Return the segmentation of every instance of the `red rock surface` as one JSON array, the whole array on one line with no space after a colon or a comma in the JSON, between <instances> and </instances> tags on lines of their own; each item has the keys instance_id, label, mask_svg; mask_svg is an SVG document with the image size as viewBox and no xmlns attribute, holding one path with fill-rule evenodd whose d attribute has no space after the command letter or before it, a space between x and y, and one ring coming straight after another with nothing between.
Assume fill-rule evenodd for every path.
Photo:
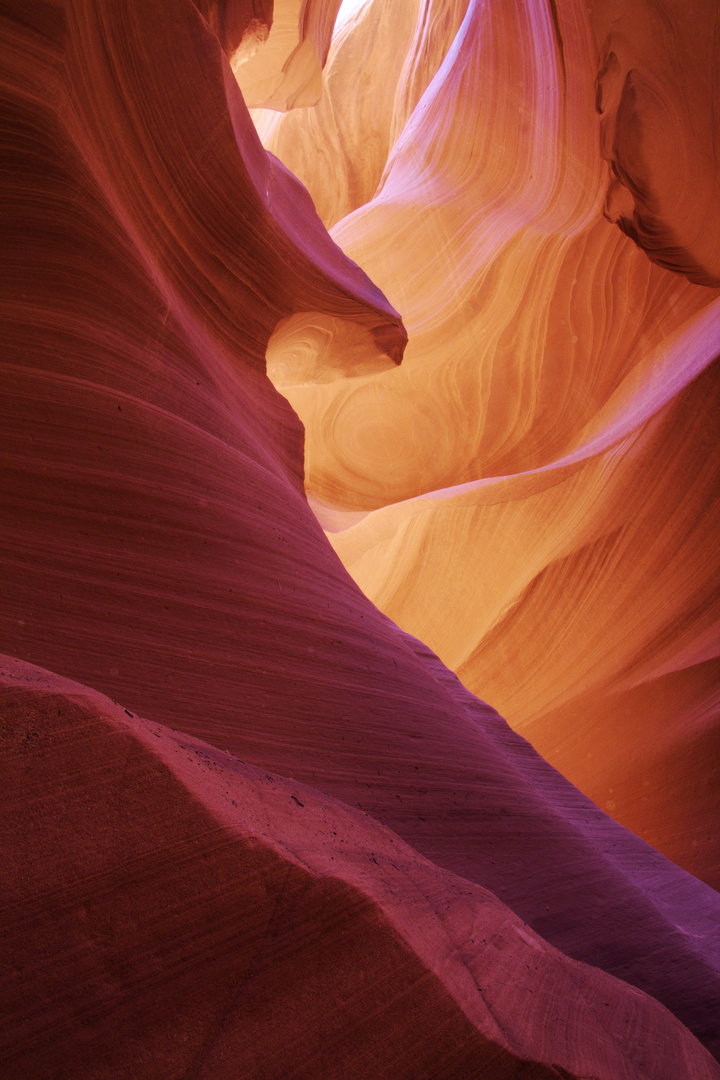
<instances>
[{"instance_id":1,"label":"red rock surface","mask_svg":"<svg viewBox=\"0 0 720 1080\"><path fill-rule=\"evenodd\" d=\"M359 592L328 543L302 491L302 428L264 373L264 356L271 335L315 312L320 329L342 330L369 370L399 362L406 338L399 316L375 285L330 241L299 182L261 147L219 40L190 2L70 0L65 4L4 5L3 12L4 165L2 418L0 648L120 700L125 707L315 790L316 808L338 799L371 815L413 847L405 857L434 883L430 914L459 893L510 916L476 887L487 888L554 947L632 983L662 1001L709 1046L717 1045L720 996L717 949L718 896L605 816L549 766L487 706L470 695L426 647L401 632ZM123 763L106 744L111 730L95 716L82 736L46 729L63 747L27 756L26 801L6 789L10 829L20 808L44 837L15 880L22 897L61 873L51 904L71 906L68 967L47 965L59 947L53 908L37 907L9 979L20 978L43 1016L46 1059L32 1033L13 1052L27 1075L121 1076L117 1053L134 1054L128 1075L157 1076L157 1058L173 1051L170 1072L205 1060L202 1040L227 1000L224 988L239 977L224 937L229 900L217 884L246 865L277 896L283 874L299 898L310 885L285 856L233 842L227 852L217 837L218 801L208 772L201 784L169 779L136 730L124 735ZM387 1015L401 1065L386 1075L468 1076L497 1052L496 1075L523 1075L519 1060L556 1064L582 1077L587 1062L620 1075L702 1075L713 1068L685 1033L636 995L592 972L591 985L614 987L610 1008L624 1025L623 1002L642 1001L643 1046L658 1059L638 1064L632 1044L608 1049L590 1015L566 1034L562 1058L543 1008L534 1013L530 994L579 969L541 945L549 964L521 1000L509 992L505 1006L528 1042L499 1044L443 970L443 936L415 937L381 889L369 907L346 873L295 912L256 989L277 999L257 1021L254 1058L239 1058L245 1075L262 1077L265 1043L277 1076L286 1076L299 1040L313 1054L328 996L350 995L347 972L325 971L322 953L347 932L354 956L374 940L369 981L404 994ZM157 822L165 819L180 862L164 862L165 885L138 882L143 902L164 909L153 945L170 967L150 969L143 993L145 930L122 921L113 939L112 908L140 856L157 867ZM355 1018L370 1025L379 990L373 986L328 1038L339 1040L326 1069L372 1071L367 1034L353 1042ZM82 905L93 900L94 878L75 890L77 857L93 875L116 844L132 852L99 884L104 906L92 933L81 929ZM53 772L55 756L69 774L82 769L83 814L59 780L37 817L31 788L34 765ZM282 981L305 976L292 968L299 948L298 968L323 968L311 1012L295 1012L291 1034ZM192 893L194 876L181 859L185 836L197 861L206 845L210 879L199 907L172 908L175 892ZM437 1016L445 1034L423 1065L414 1056L412 1033ZM257 913L226 931L256 942L269 915L248 884ZM293 855L310 865L322 840L316 815ZM205 1013L181 1001L207 958ZM184 929L199 936L191 956L166 952ZM323 377L342 373L344 356L331 350L322 360ZM287 828L287 805L267 827L276 846ZM219 1077L238 1065L208 1057L203 1076ZM82 722L61 691L64 732ZM132 810L116 815L107 791L127 794ZM126 1050L113 1041L114 1019L129 1024ZM189 980L153 999L154 978L166 988L171 976ZM263 781L250 769L242 783L263 792ZM196 1058L183 1057L178 1033L184 1032ZM107 946L112 979L94 953ZM175 762L180 744L160 733ZM82 978L86 1003L71 1004ZM450 1043L472 1056L456 1062ZM27 709L43 711L31 693Z\"/></svg>"},{"instance_id":2,"label":"red rock surface","mask_svg":"<svg viewBox=\"0 0 720 1080\"><path fill-rule=\"evenodd\" d=\"M543 1080L572 1077L712 1080L720 1075L718 1064L665 1008L648 996L551 948L487 891L436 867L372 819L304 785L257 770L207 744L138 718L92 690L4 657L0 677L2 725L2 790L12 814L3 833L6 917L0 952L9 975L2 988L4 1077L173 1077L354 1078L483 1077Z\"/></svg>"}]
</instances>

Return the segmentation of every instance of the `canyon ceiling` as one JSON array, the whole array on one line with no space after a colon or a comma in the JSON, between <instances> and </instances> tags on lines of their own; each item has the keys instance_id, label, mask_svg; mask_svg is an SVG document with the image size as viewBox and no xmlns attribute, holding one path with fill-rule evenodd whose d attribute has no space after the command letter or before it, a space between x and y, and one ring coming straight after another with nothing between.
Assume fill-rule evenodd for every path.
<instances>
[{"instance_id":1,"label":"canyon ceiling","mask_svg":"<svg viewBox=\"0 0 720 1080\"><path fill-rule=\"evenodd\" d=\"M709 0L372 0L336 21L338 0L8 0L0 6L3 45L0 630L3 910L0 1044L7 1077L298 1080L526 1078L701 1080L720 1077L720 501L720 4Z\"/></svg>"}]
</instances>

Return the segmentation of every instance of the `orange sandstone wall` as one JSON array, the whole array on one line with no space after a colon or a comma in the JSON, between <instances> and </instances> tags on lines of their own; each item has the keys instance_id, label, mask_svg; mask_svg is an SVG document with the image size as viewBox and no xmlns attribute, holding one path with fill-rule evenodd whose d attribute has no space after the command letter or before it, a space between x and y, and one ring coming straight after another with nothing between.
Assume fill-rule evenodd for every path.
<instances>
[{"instance_id":1,"label":"orange sandstone wall","mask_svg":"<svg viewBox=\"0 0 720 1080\"><path fill-rule=\"evenodd\" d=\"M270 11L248 6L73 0L3 7L3 230L0 646L10 657L0 713L12 782L2 785L4 849L13 859L9 998L20 1012L3 1034L19 1075L116 1076L124 1045L153 1080L161 1067L221 1078L239 1067L249 1076L312 1075L319 1059L336 1076L378 1059L364 1023L389 986L407 1003L384 1014L398 1051L385 1076L467 1076L470 1066L504 1075L635 1075L717 1076L717 1067L686 1032L613 975L659 1000L716 1051L720 1002L717 894L606 816L457 680L434 653L373 606L348 575L309 508L302 487L302 425L264 373L266 351L307 425L308 479L352 571L373 550L366 577L414 576L417 597L439 610L469 659L480 639L461 624L461 599L496 626L544 571L622 533L640 496L657 498L644 536L660 541L669 500L643 480L646 461L675 464L687 481L687 543L701 544L696 497L713 474L658 450L684 408L689 447L698 392L710 415L715 293L648 262L600 213L606 176L584 110L591 98L593 43L581 9L559 8L559 31L543 5L505 7L517 23L487 19L491 8L470 8L452 48L412 39L398 81L398 114L407 115L426 77L442 111L422 96L394 148L379 197L336 225L336 238L377 252L377 285L327 235L303 186L260 144L232 70L262 39ZM650 311L639 356L626 341L606 374L594 335L571 332L598 355L596 406L576 395L583 428L574 427L571 369L565 408L546 385L546 408L558 408L558 428L536 402L520 433L511 390L526 368L502 371L475 347L481 324L497 342L543 341L552 324L523 323L524 289L557 289L558 310L596 292L565 292L572 272L594 278L594 257L608 269L606 342L623 339L632 313ZM479 386L451 357L466 354L497 374L493 401L507 401L494 428L476 437L509 465L506 480L442 463L440 429L472 431L456 399L402 392L394 409L373 408L403 371L433 370L433 339L455 349L433 377L483 401ZM417 870L389 901L377 858L371 903L357 896L358 878L333 870L351 828L320 825L359 811L371 816L363 853L390 829ZM243 949L266 934L266 906L274 904L286 930L239 1012L205 980L203 1006L184 1003L174 978L209 965L224 987L242 985ZM343 1013L320 1051L315 1043L327 1000L349 992L348 979L331 967L302 982L327 947L340 951L344 935L356 957L366 939L377 958L368 978L382 987ZM226 839L229 778L247 765L248 798L266 818L275 854ZM336 475L320 419L324 394L339 419L344 391L358 391L353 485ZM680 704L699 700L676 673L713 660L710 604L702 637L688 621L686 639L656 660ZM503 159L490 128L476 125L477 79L493 116L522 103L528 120ZM221 800L210 774L174 781L146 745L156 739L176 765L201 748L228 780ZM452 906L452 936L415 936L402 908L426 887L430 920ZM570 1010L549 1039L548 998L580 980L589 994L582 1024ZM500 1038L477 993L499 963L497 1007L528 1037ZM535 975L523 945L479 957L498 917L542 960ZM565 623L572 683L547 664L565 693L591 691ZM219 1014L256 1024L253 1049L218 1034ZM427 999L437 1004L438 1042L413 1055L409 1034L429 1023ZM330 6L295 27L320 55ZM115 741L118 715L98 693L149 719ZM502 295L508 280L516 306L487 323L479 300ZM246 918L231 922L224 882L242 910L247 894L229 883L253 874ZM625 265L635 291L613 304L614 266ZM295 831L286 814L307 800L315 806L308 830ZM308 883L296 861L331 881L297 909ZM613 1010L612 1032L641 1032L612 1047L603 1040L605 1009ZM302 974L292 1003L280 987L296 956ZM492 542L478 574L466 555L480 536ZM282 805L262 797L267 776L281 774ZM216 870L194 894L195 864L207 857ZM560 108L553 84L564 64L571 89ZM547 164L549 133L572 181ZM532 177L511 165L530 138ZM691 805L686 770L678 769L677 806ZM161 839L180 849L180 866L163 863ZM460 154L450 154L451 115L461 122ZM682 621L689 593L683 583L671 614ZM511 690L524 675L520 662L506 664ZM93 688L70 688L33 664ZM126 874L139 888L136 926ZM526 403L542 383L540 366L528 382ZM402 416L423 414L428 420L419 433ZM485 889L498 896L484 922ZM666 568L682 584L682 557ZM144 858L151 881L131 877ZM515 201L496 221L485 210ZM477 195L479 161L491 169ZM484 272L477 251L498 254ZM438 546L432 530L454 521ZM93 700L79 719L77 694ZM69 1005L79 983L87 1004ZM399 554L391 572L383 544ZM403 261L409 280L394 287Z\"/></svg>"},{"instance_id":2,"label":"orange sandstone wall","mask_svg":"<svg viewBox=\"0 0 720 1080\"><path fill-rule=\"evenodd\" d=\"M717 662L720 588L718 416L720 334L717 85L717 4L593 3L471 3L463 22L454 4L427 3L396 52L404 65L392 99L379 88L370 107L388 146L382 173L365 152L356 111L342 83L328 77L326 101L314 111L276 119L264 137L300 171L343 249L364 267L402 314L410 336L403 366L354 381L311 377L311 335L281 334L271 342L267 362L306 426L306 488L337 552L368 596L396 622L431 646L471 690L492 703L540 752L608 812L715 887L720 884ZM330 74L378 22L378 3L363 7L330 54ZM363 70L384 71L388 65L382 37ZM325 154L342 165L328 184ZM346 184L346 215L337 221L341 185ZM449 35L438 50L438 26ZM340 155L337 130L346 131Z\"/></svg>"}]
</instances>

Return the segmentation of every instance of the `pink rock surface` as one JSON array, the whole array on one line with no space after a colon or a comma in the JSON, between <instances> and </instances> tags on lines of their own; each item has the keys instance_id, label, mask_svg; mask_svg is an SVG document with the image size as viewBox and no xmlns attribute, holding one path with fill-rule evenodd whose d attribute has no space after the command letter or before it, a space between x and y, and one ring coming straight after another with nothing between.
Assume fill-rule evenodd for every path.
<instances>
[{"instance_id":1,"label":"pink rock surface","mask_svg":"<svg viewBox=\"0 0 720 1080\"><path fill-rule=\"evenodd\" d=\"M142 720L95 692L29 665L1 658L2 795L13 816L2 819L6 909L0 953L9 976L1 987L3 1072L6 1077L164 1077L363 1078L556 1078L712 1080L720 1075L719 1065L664 1007L599 970L572 961L548 945L490 893L429 863L378 822L304 785L260 771L195 739Z\"/></svg>"},{"instance_id":2,"label":"pink rock surface","mask_svg":"<svg viewBox=\"0 0 720 1080\"><path fill-rule=\"evenodd\" d=\"M553 946L632 983L662 1001L709 1046L717 1044L720 1001L717 949L718 896L605 816L547 764L488 707L470 695L425 645L401 632L360 593L328 543L302 491L302 432L296 416L264 375L264 353L279 324L315 311L322 325L353 326L373 347L368 363L388 368L401 358L406 335L397 313L375 284L330 241L300 184L261 148L220 42L193 4L70 0L62 5L5 6L3 83L11 132L4 144L4 267L2 384L0 648L116 698L127 708L368 813L434 863L443 889L486 887ZM86 1013L68 1004L78 975L46 970L57 941L53 918L39 911L26 947L47 944L44 961L17 973L62 1012L65 1054L55 1057L56 1076L71 1052L88 1075L113 1075L112 1018L145 1012L147 998L127 1000L93 968ZM356 950L375 917L332 889L293 924L271 963L288 975L307 926L322 926L342 909ZM97 772L81 775L89 806L100 808L107 791L144 795L118 758L101 751ZM487 1037L442 979L432 992L462 1044L487 1063ZM185 1012L175 1021L175 998L158 998L152 1055L178 1030L198 1039L205 1023ZM405 988L442 962L432 950L392 938ZM264 1018L257 1045L272 1031L282 1076L293 1047L323 1010L323 994L287 1037ZM48 877L56 844L46 839L16 879L23 896ZM179 789L172 784L138 808L138 831L170 812ZM120 936L113 971L137 970L144 938ZM427 1075L469 1075L442 1042ZM99 1014L110 1061L86 1046L87 1027ZM690 1069L687 1036L675 1027L674 1050L657 1054ZM416 1000L418 1018L397 1034L399 1048L434 1011ZM59 788L43 813L77 812ZM181 865L162 895L194 888ZM108 910L134 855L106 883ZM216 864L232 875L248 854L244 848ZM184 922L171 913L161 933L179 941ZM80 899L68 883L52 899L61 908ZM208 971L229 979L224 944ZM573 447L566 474L585 467L584 450ZM628 415L623 396L612 421L621 428ZM312 828L302 841L307 859L318 841ZM114 820L110 812L98 822L98 844ZM201 937L193 965L216 945ZM209 883L218 922L228 914ZM35 1052L30 1035L18 1059L27 1063ZM72 773L74 751L64 745L61 761ZM6 806L11 829L19 802L14 794ZM263 1076L263 1063L254 1057L245 1074ZM533 1062L556 1060L538 1045ZM128 813L121 832L137 839ZM270 855L262 874L281 873ZM320 963L321 938L306 963ZM403 1005L388 1023L402 1028ZM512 1063L496 1075L523 1075ZM539 1010L538 1032L551 1020Z\"/></svg>"}]
</instances>

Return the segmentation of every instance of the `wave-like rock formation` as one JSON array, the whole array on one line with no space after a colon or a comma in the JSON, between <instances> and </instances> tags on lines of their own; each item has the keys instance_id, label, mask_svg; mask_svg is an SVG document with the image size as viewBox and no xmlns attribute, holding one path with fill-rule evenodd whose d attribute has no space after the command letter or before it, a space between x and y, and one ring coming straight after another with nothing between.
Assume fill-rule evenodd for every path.
<instances>
[{"instance_id":1,"label":"wave-like rock formation","mask_svg":"<svg viewBox=\"0 0 720 1080\"><path fill-rule=\"evenodd\" d=\"M223 47L230 52L231 64L247 105L285 110L315 105L320 98L322 90L322 69L327 57L340 0L302 0L280 0L276 3L268 0L272 13L272 28L268 30L268 21L266 17L253 20L236 48L223 40ZM230 8L246 13L248 5L231 1Z\"/></svg>"},{"instance_id":2,"label":"wave-like rock formation","mask_svg":"<svg viewBox=\"0 0 720 1080\"><path fill-rule=\"evenodd\" d=\"M305 500L301 424L264 372L266 351L291 396L308 380L315 396L351 386L382 398L406 346L406 331L393 304L329 237L300 182L262 147L233 73L239 48L255 49L271 14L258 5L99 0L18 3L3 5L3 353L0 359L1 647L8 656L0 716L8 743L2 801L10 883L3 925L9 957L4 1059L17 1077L352 1076L718 1077L718 1066L660 1006L595 969L650 994L717 1052L720 979L718 895L602 813L463 685L433 653L371 604L345 571ZM640 296L657 321L642 324L643 359L607 374L597 358L595 408L566 382L556 427L538 406L527 419L529 445L549 439L553 449L541 462L516 434L505 456L523 463L492 507L525 507L528 531L546 545L545 568L588 548L587 601L593 600L592 515L606 504L608 542L621 533L629 498L649 497L641 470L677 409L686 408L688 447L715 315L709 290L649 264L627 237L586 211L587 233L553 239L538 227L506 244L525 253L527 287L569 270L592 278L605 265L610 310L618 265L627 267L629 311ZM409 127L435 115L422 96L396 145L428 156L427 190L409 187L422 213L407 216L425 253L416 284L436 273L436 304L476 294L443 275L450 257L476 260L478 235L433 203L430 157L453 168L453 156ZM402 515L427 493L409 464L430 460L442 413L438 396L420 453L405 454L408 429L398 409L395 470L404 503L380 506L368 478L334 501L372 531L376 512ZM594 145L590 123L572 125L557 114L558 158L574 162L570 195L547 177L516 206L521 220L541 199L549 223L589 198L581 152ZM425 76L450 71L482 11L471 7L453 49L410 43L401 99L409 113ZM588 516L584 548L554 548L552 493ZM489 110L506 103L491 20L478 55ZM475 115L477 88L463 81L460 145L474 130L483 161L494 145ZM686 478L688 516L712 474L679 453L667 466ZM530 335L512 262L506 284L517 304L499 332ZM553 66L558 37L538 3L530 30ZM534 331L539 336L586 294L556 288L556 307ZM445 313L448 348L476 330L451 304ZM476 513L488 485L468 477L457 520ZM366 218L370 245L377 200L337 226L343 240ZM469 172L455 202L487 219ZM527 105L557 115L539 78L527 85ZM472 585L459 548L456 576L435 579L447 592ZM401 257L401 228L386 241L388 275ZM317 42L329 7L297 31ZM592 53L580 11L568 37ZM517 555L517 527L510 521L499 555ZM377 409L377 455L393 453ZM493 178L496 202L508 187L507 161ZM79 689L27 665L40 665L94 689ZM502 267L484 279L488 296L501 289ZM694 625L688 622L688 668L696 669ZM368 429L358 416L353 439L367 448ZM320 430L309 425L310 477ZM603 192L598 164L590 201L597 208ZM580 116L588 95L575 91L567 99ZM454 506L443 495L434 502L450 522ZM657 558L670 577L685 564ZM522 661L508 682L531 677ZM148 723L110 706L105 693ZM507 40L508 64L524 53ZM407 323L421 343L411 303ZM623 337L610 318L607 341ZM378 1053L379 1025L390 1056Z\"/></svg>"},{"instance_id":3,"label":"wave-like rock formation","mask_svg":"<svg viewBox=\"0 0 720 1080\"><path fill-rule=\"evenodd\" d=\"M339 245L365 268L403 315L410 339L402 368L358 380L312 382L303 351L318 354L308 332L271 343L268 368L305 423L307 488L336 549L363 591L401 626L431 646L471 690L492 703L541 753L608 812L715 888L720 885L719 669L720 657L720 430L720 209L719 44L717 4L607 0L586 6L573 0L453 3L427 0L388 60L382 0L372 0L347 23L329 58L326 99L314 110L261 123L265 141L303 178ZM369 127L336 70L362 49L377 66L377 91L362 100ZM380 163L366 150L365 132L385 161Z\"/></svg>"},{"instance_id":4,"label":"wave-like rock formation","mask_svg":"<svg viewBox=\"0 0 720 1080\"><path fill-rule=\"evenodd\" d=\"M141 720L96 692L5 657L0 663L0 705L3 714L2 781L5 801L15 810L4 840L6 880L4 902L18 911L0 945L11 978L3 1005L8 1037L3 1048L3 1071L8 1080L49 1075L48 1062L60 1061L55 1077L181 1077L348 1078L487 1077L543 1080L564 1077L713 1080L720 1072L715 1061L659 1002L593 968L576 963L548 945L489 892L431 864L376 821L294 781L267 774L193 738Z\"/></svg>"}]
</instances>

